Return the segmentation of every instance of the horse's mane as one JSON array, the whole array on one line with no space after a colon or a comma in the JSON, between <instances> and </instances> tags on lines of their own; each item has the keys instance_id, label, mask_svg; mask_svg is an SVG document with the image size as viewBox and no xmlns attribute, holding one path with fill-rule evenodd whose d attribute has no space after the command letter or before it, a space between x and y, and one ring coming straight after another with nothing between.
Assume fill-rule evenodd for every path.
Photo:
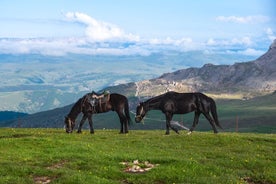
<instances>
[{"instance_id":1,"label":"horse's mane","mask_svg":"<svg viewBox=\"0 0 276 184\"><path fill-rule=\"evenodd\" d=\"M159 100L159 98L161 98L167 93L163 94L162 94L151 98L145 101L145 103L148 103L152 101Z\"/></svg>"},{"instance_id":2,"label":"horse's mane","mask_svg":"<svg viewBox=\"0 0 276 184\"><path fill-rule=\"evenodd\" d=\"M74 116L73 118L75 118L81 111L81 107L83 102L83 98L85 97L83 97L79 99L78 100L73 106L70 111L68 115L69 117Z\"/></svg>"},{"instance_id":3,"label":"horse's mane","mask_svg":"<svg viewBox=\"0 0 276 184\"><path fill-rule=\"evenodd\" d=\"M160 98L164 97L166 93L164 94L162 94L149 99L144 102L144 103L149 105L151 102L151 105L158 105L155 103L159 103L160 102Z\"/></svg>"}]
</instances>

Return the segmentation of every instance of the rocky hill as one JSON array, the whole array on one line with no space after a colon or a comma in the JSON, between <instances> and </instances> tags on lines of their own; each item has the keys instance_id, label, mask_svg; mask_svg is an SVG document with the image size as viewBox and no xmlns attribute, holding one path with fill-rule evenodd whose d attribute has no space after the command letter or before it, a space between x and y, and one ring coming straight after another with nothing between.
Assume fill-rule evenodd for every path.
<instances>
[{"instance_id":1,"label":"rocky hill","mask_svg":"<svg viewBox=\"0 0 276 184\"><path fill-rule=\"evenodd\" d=\"M206 64L200 68L191 68L179 70L175 72L164 74L158 78L150 80L146 80L135 83L136 88L135 95L138 96L152 96L163 93L167 91L190 92L198 91L208 93L219 98L249 98L270 93L276 90L276 39L271 45L266 53L254 61L240 63L236 63L232 65L220 65Z\"/></svg>"}]
</instances>

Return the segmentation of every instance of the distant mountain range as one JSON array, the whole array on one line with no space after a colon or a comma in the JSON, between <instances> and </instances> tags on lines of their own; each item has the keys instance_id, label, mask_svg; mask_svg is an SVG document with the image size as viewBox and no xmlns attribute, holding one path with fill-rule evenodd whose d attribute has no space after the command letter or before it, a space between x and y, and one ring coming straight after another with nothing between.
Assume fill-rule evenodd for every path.
<instances>
[{"instance_id":1,"label":"distant mountain range","mask_svg":"<svg viewBox=\"0 0 276 184\"><path fill-rule=\"evenodd\" d=\"M255 127L261 125L268 126L275 125L275 117L274 112L276 108L276 59L276 39L271 45L266 53L257 59L253 61L238 63L231 65L220 65L206 64L200 68L193 67L179 70L174 72L164 74L159 77L148 80L142 80L138 82L132 82L104 88L107 91L120 93L126 95L129 99L131 110L134 111L138 101L170 91L188 92L199 91L214 97L224 109L222 113L228 114L227 110L231 109L234 117L229 118L221 117L227 121L235 121L235 115L240 113L240 106L249 111L241 111L245 114L240 114L239 116L246 114L245 121L247 125L253 123L249 126ZM26 116L20 120L22 127L62 127L64 117L69 111L73 104L67 106ZM95 121L102 122L106 122L106 115L109 121L118 121L116 116L111 112L105 114L97 115ZM118 123L112 124L96 124L96 128L110 128L118 126ZM258 100L262 105L264 112L260 109L257 111L266 115L261 115L256 118L255 107L258 108ZM17 126L19 121L11 121L7 123L11 126ZM233 126L233 124L228 124L228 128ZM248 112L252 116L247 117ZM231 100L236 99L234 103Z\"/></svg>"},{"instance_id":2,"label":"distant mountain range","mask_svg":"<svg viewBox=\"0 0 276 184\"><path fill-rule=\"evenodd\" d=\"M244 62L255 58L255 56L243 55L238 52L232 53L227 53L200 51L191 51L181 52L166 50L159 53L153 53L149 55L118 55L92 55L70 54L62 56L48 56L36 54L21 54L17 55L9 54L0 54L0 79L0 111L13 111L29 113L34 113L48 110L68 105L76 101L79 97L92 90L97 91L109 86L115 86L143 80L155 78L167 72L170 72L185 68L202 66L207 63L221 63L226 64L236 62Z\"/></svg>"}]
</instances>

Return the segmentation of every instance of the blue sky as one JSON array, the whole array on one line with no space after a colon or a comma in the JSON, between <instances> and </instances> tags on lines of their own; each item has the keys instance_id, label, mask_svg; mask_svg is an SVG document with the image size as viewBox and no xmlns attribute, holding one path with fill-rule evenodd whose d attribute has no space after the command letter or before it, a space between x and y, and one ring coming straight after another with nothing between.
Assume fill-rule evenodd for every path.
<instances>
[{"instance_id":1,"label":"blue sky","mask_svg":"<svg viewBox=\"0 0 276 184\"><path fill-rule=\"evenodd\" d=\"M76 1L60 0L2 0L0 4L0 53L39 53L47 55L63 55L67 53L126 55L137 54L146 55L164 50L175 50L179 51L202 50L210 52L230 52L234 50L241 53L251 55L259 55L265 51L276 37L276 0L212 0L208 1L204 0L191 1L187 0L134 0L130 1L122 0L80 0Z\"/></svg>"}]
</instances>

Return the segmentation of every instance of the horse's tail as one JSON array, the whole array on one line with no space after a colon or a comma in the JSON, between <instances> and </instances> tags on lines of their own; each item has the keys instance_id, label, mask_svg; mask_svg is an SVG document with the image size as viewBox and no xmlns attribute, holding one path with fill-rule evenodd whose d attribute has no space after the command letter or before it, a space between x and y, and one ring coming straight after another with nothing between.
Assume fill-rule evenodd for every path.
<instances>
[{"instance_id":1,"label":"horse's tail","mask_svg":"<svg viewBox=\"0 0 276 184\"><path fill-rule=\"evenodd\" d=\"M215 122L215 123L219 128L223 129L219 122L217 112L216 104L214 100L212 98L211 101L211 113Z\"/></svg>"},{"instance_id":2,"label":"horse's tail","mask_svg":"<svg viewBox=\"0 0 276 184\"><path fill-rule=\"evenodd\" d=\"M124 110L128 123L129 126L131 121L129 107L128 100L125 100L124 109Z\"/></svg>"}]
</instances>

